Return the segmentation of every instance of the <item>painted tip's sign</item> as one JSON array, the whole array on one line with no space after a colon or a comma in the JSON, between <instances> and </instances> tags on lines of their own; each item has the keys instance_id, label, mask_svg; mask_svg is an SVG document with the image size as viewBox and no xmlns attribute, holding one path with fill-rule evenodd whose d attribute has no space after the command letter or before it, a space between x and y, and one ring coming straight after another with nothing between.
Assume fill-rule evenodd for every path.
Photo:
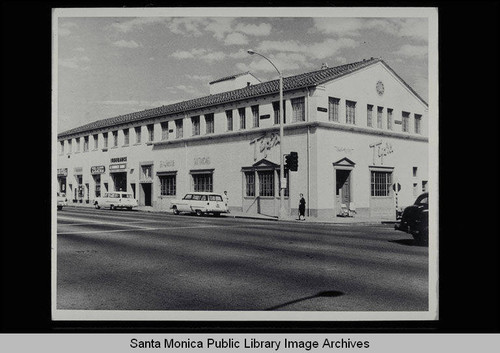
<instances>
[{"instance_id":1,"label":"painted tip's sign","mask_svg":"<svg viewBox=\"0 0 500 353\"><path fill-rule=\"evenodd\" d=\"M101 174L105 173L105 166L92 166L91 169L91 174Z\"/></svg>"}]
</instances>

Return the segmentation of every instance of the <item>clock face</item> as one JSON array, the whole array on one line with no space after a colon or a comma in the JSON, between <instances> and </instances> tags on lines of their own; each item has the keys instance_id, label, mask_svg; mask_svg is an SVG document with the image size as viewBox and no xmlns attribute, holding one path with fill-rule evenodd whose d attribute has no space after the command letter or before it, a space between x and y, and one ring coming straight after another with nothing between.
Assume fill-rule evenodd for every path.
<instances>
[{"instance_id":1,"label":"clock face","mask_svg":"<svg viewBox=\"0 0 500 353\"><path fill-rule=\"evenodd\" d=\"M376 89L378 94L381 95L383 95L384 91L384 86L382 82L383 81L378 81L376 85Z\"/></svg>"}]
</instances>

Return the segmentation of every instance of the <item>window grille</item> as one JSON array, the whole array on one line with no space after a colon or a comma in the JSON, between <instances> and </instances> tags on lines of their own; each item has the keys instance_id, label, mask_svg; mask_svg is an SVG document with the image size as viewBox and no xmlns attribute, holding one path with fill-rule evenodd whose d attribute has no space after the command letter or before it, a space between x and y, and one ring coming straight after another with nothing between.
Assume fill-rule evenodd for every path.
<instances>
[{"instance_id":1,"label":"window grille","mask_svg":"<svg viewBox=\"0 0 500 353\"><path fill-rule=\"evenodd\" d=\"M371 171L371 197L386 197L391 195L392 177L392 172Z\"/></svg>"},{"instance_id":2,"label":"window grille","mask_svg":"<svg viewBox=\"0 0 500 353\"><path fill-rule=\"evenodd\" d=\"M255 174L252 170L252 172L245 172L246 188L246 196L255 196Z\"/></svg>"},{"instance_id":3,"label":"window grille","mask_svg":"<svg viewBox=\"0 0 500 353\"><path fill-rule=\"evenodd\" d=\"M213 174L211 173L208 173L204 174L193 174L193 179L194 191L197 192L213 192Z\"/></svg>"},{"instance_id":4,"label":"window grille","mask_svg":"<svg viewBox=\"0 0 500 353\"><path fill-rule=\"evenodd\" d=\"M329 121L339 122L339 107L340 99L332 97L329 97L329 113L328 111L329 117Z\"/></svg>"},{"instance_id":5,"label":"window grille","mask_svg":"<svg viewBox=\"0 0 500 353\"><path fill-rule=\"evenodd\" d=\"M258 172L259 180L259 196L274 196L274 171L270 170L272 171L260 171Z\"/></svg>"},{"instance_id":6,"label":"window grille","mask_svg":"<svg viewBox=\"0 0 500 353\"><path fill-rule=\"evenodd\" d=\"M161 175L163 176L159 176L160 184L160 192L162 196L172 196L176 195L176 175Z\"/></svg>"}]
</instances>

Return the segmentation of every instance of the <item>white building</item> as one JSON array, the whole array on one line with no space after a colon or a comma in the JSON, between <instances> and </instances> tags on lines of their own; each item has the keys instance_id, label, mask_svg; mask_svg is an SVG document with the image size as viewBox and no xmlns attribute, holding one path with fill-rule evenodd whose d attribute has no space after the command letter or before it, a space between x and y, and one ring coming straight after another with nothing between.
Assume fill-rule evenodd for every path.
<instances>
[{"instance_id":1,"label":"white building","mask_svg":"<svg viewBox=\"0 0 500 353\"><path fill-rule=\"evenodd\" d=\"M279 80L260 83L252 74L244 73L211 82L211 95L183 102L94 122L59 134L58 179L60 191L66 192L70 202L89 202L106 190L126 190L135 194L141 205L150 205L158 210L169 210L171 198L181 197L188 191L228 191L230 209L277 216L279 205ZM428 104L382 60L374 58L284 78L284 153L298 152L299 160L298 172L285 172L288 180L284 203L291 214L297 214L299 192L304 194L308 217L335 218L342 210L343 206L357 209L355 216L394 220L396 201L393 184L401 186L397 201L399 206L411 204L416 196L427 189L428 175Z\"/></svg>"}]
</instances>

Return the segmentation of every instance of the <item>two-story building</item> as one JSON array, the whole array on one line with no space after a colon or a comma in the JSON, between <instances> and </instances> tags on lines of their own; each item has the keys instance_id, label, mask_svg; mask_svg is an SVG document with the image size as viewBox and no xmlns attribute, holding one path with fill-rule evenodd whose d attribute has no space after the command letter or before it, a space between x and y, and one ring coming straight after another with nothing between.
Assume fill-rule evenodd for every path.
<instances>
[{"instance_id":1,"label":"two-story building","mask_svg":"<svg viewBox=\"0 0 500 353\"><path fill-rule=\"evenodd\" d=\"M286 171L285 205L291 215L297 213L300 192L304 194L308 217L334 218L346 207L357 211L354 215L382 219L394 219L396 206L410 205L419 193L428 189L428 104L382 60L374 58L284 78L284 139L279 141L279 80L261 82L250 73L229 76L210 83L211 94L200 98L101 120L58 134L59 153L57 163L58 190L66 192L70 203L88 203L105 191L120 190L132 192L142 205L148 205L158 210L169 210L171 199L181 197L188 191L228 191L230 209L250 213L277 215L279 207L280 160L279 147L281 142L285 155L293 151L298 153L298 172Z\"/></svg>"}]
</instances>

